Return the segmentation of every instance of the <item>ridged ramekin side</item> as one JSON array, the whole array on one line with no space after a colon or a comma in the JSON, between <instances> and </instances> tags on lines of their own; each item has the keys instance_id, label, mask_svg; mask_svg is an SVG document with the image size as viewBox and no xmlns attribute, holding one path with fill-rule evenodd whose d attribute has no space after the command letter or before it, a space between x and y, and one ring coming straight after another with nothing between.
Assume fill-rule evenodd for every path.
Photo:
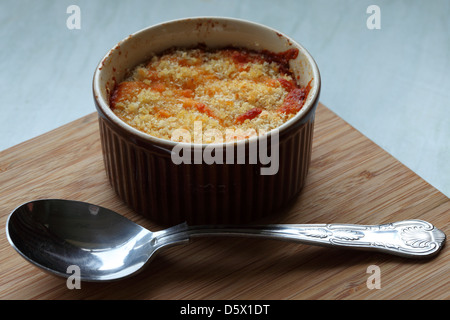
<instances>
[{"instance_id":1,"label":"ridged ramekin side","mask_svg":"<svg viewBox=\"0 0 450 320\"><path fill-rule=\"evenodd\" d=\"M112 187L121 199L137 212L158 223L169 225L186 221L192 224L217 223L239 223L248 222L275 213L300 192L304 185L309 167L314 124L314 107L303 123L285 134L281 134L278 147L279 157L278 171L272 175L261 175L262 164L250 164L248 148L244 164L231 163L227 164L175 164L171 157L171 150L143 145L133 137L126 135L106 118L99 116L99 123L105 169Z\"/></svg>"}]
</instances>

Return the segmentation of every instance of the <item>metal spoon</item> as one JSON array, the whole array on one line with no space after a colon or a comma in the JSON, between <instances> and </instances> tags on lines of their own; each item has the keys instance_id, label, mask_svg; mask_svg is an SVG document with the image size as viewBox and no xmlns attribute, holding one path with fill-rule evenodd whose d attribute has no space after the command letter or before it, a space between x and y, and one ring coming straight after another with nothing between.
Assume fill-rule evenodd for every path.
<instances>
[{"instance_id":1,"label":"metal spoon","mask_svg":"<svg viewBox=\"0 0 450 320\"><path fill-rule=\"evenodd\" d=\"M295 241L311 245L346 247L380 251L400 256L416 258L434 256L442 247L445 240L445 234L426 221L411 220L379 225L317 224L234 225L209 225L190 226L182 224L156 232L149 231L111 210L87 203L67 200L48 199L32 201L21 205L10 214L6 226L6 232L9 242L26 260L50 273L69 278L68 267L74 265L79 267L82 281L96 281L115 280L127 277L141 270L154 254L162 248L187 242L191 236L217 235L252 236Z\"/></svg>"}]
</instances>

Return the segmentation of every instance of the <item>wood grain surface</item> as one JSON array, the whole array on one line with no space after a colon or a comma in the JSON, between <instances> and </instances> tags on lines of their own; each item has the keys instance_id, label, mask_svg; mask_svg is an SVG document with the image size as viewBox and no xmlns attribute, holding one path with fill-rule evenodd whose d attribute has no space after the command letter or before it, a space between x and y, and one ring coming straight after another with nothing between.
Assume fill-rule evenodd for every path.
<instances>
[{"instance_id":1,"label":"wood grain surface","mask_svg":"<svg viewBox=\"0 0 450 320\"><path fill-rule=\"evenodd\" d=\"M123 281L106 283L81 283L81 289L68 290L66 280L45 273L24 260L8 243L5 233L5 223L10 212L24 202L40 198L62 198L86 201L109 208L152 230L159 230L161 227L137 215L124 205L111 189L104 170L98 129L97 114L93 113L64 126L1 152L0 159L0 299L253 299L450 299L448 246L435 258L427 260L414 260L377 253L317 247L266 239L234 238L195 238L187 245L170 248L156 256L143 272ZM320 103L316 115L312 161L306 186L300 195L284 212L257 222L262 223L339 223L378 224L407 219L421 219L429 221L448 234L450 230L450 200L431 186ZM366 282L370 274L366 272L370 265L379 266L381 273L381 289L369 289Z\"/></svg>"}]
</instances>

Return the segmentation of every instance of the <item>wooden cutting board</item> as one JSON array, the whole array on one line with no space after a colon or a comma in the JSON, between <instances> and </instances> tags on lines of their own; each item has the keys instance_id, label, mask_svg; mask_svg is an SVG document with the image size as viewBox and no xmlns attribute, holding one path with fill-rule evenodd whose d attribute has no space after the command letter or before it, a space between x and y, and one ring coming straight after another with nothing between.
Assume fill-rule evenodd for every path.
<instances>
[{"instance_id":1,"label":"wooden cutting board","mask_svg":"<svg viewBox=\"0 0 450 320\"><path fill-rule=\"evenodd\" d=\"M10 212L21 203L40 198L62 198L86 201L109 208L152 230L160 230L159 226L137 215L124 205L111 189L104 171L97 120L97 114L93 113L57 129L1 152L0 159L0 299L295 299L446 299L450 298L449 271L449 250L448 246L435 258L428 260L413 260L377 253L317 247L266 239L236 238L195 238L186 246L172 247L158 255L142 273L122 281L109 283L81 283L81 289L68 290L65 280L45 273L24 260L9 244L5 235L5 223ZM257 222L268 223L339 223L378 224L407 219L421 219L429 221L449 235L450 200L321 104L317 108L312 161L306 185L298 199L282 214ZM378 266L380 273L380 289L369 289L367 283L370 266Z\"/></svg>"}]
</instances>

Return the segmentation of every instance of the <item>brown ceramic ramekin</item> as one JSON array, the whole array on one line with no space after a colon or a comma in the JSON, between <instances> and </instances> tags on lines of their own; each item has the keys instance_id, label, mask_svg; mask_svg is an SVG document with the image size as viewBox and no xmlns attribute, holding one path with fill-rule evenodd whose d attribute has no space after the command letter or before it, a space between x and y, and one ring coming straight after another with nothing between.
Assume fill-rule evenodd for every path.
<instances>
[{"instance_id":1,"label":"brown ceramic ramekin","mask_svg":"<svg viewBox=\"0 0 450 320\"><path fill-rule=\"evenodd\" d=\"M239 223L248 222L277 212L300 192L304 184L310 162L315 110L319 99L320 87L320 76L317 66L310 54L298 43L279 32L263 25L237 19L214 17L200 17L171 21L153 26L131 35L116 45L100 62L95 72L93 82L93 93L99 117L100 132L106 171L113 189L135 211L160 224L169 225L186 221L191 224L218 223ZM153 55L172 47L191 47L200 44L213 48L235 46L249 49L282 52L292 48L299 49L299 56L289 63L300 85L305 86L310 82L311 88L304 106L296 116L278 128L265 135L232 143L224 143L211 146L223 151L227 158L222 162L195 161L194 156L206 151L207 144L185 144L180 147L194 147L199 153L193 152L191 164L174 161L173 154L174 146L181 146L175 142L157 138L136 130L119 119L109 107L110 95L116 86L133 67L147 60ZM254 150L264 150L266 158L254 157ZM268 149L259 149L266 144Z\"/></svg>"}]
</instances>

